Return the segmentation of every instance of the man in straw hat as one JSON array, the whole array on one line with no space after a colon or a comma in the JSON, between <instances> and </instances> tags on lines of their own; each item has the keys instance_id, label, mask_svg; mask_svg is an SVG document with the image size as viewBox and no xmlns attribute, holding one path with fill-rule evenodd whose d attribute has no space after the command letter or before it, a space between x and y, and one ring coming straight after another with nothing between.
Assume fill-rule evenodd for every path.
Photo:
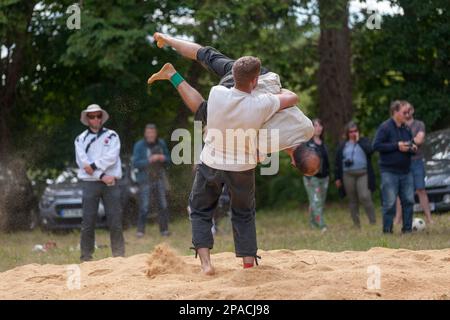
<instances>
[{"instance_id":1,"label":"man in straw hat","mask_svg":"<svg viewBox=\"0 0 450 320\"><path fill-rule=\"evenodd\" d=\"M78 177L83 183L83 197L82 202L83 214L80 245L81 249L81 261L90 261L95 248L95 225L100 199L102 199L109 226L112 252L113 256L124 256L125 247L122 229L122 216L120 200L120 190L115 181L121 178L122 174L120 155L120 140L118 135L115 131L102 127L109 117L108 113L96 104L92 104L81 112L80 121L89 128L75 138L75 145L76 161L79 168Z\"/></svg>"}]
</instances>

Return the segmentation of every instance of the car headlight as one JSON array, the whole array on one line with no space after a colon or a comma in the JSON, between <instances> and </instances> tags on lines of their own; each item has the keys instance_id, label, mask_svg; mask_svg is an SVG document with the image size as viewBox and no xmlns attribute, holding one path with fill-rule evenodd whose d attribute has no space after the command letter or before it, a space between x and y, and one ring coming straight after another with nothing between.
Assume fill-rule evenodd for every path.
<instances>
[{"instance_id":1,"label":"car headlight","mask_svg":"<svg viewBox=\"0 0 450 320\"><path fill-rule=\"evenodd\" d=\"M447 178L443 180L443 183L446 185L450 185L450 176L448 177Z\"/></svg>"},{"instance_id":2,"label":"car headlight","mask_svg":"<svg viewBox=\"0 0 450 320\"><path fill-rule=\"evenodd\" d=\"M55 198L53 197L45 197L42 201L41 203L43 208L48 208L55 202Z\"/></svg>"}]
</instances>

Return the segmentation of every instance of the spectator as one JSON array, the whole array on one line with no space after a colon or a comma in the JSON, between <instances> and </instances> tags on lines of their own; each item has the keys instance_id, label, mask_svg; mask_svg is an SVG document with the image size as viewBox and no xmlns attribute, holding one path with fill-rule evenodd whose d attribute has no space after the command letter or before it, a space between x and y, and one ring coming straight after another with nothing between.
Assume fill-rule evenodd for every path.
<instances>
[{"instance_id":1,"label":"spectator","mask_svg":"<svg viewBox=\"0 0 450 320\"><path fill-rule=\"evenodd\" d=\"M163 236L170 236L168 228L169 216L166 194L166 178L165 165L170 164L170 155L166 144L163 139L158 138L157 127L153 124L147 124L144 133L144 138L135 143L133 150L133 166L139 170L136 176L139 187L139 212L136 237L141 238L145 233L145 228L150 207L152 195L156 195L158 203L158 217L160 233Z\"/></svg>"},{"instance_id":2,"label":"spectator","mask_svg":"<svg viewBox=\"0 0 450 320\"><path fill-rule=\"evenodd\" d=\"M425 190L425 172L424 157L422 147L425 141L425 124L421 121L413 118L414 108L411 103L405 101L409 108L409 112L406 117L406 123L411 130L415 144L419 147L416 152L412 157L411 162L411 172L413 176L414 184L414 189L419 199L420 205L424 211L426 220L429 224L433 223L427 194ZM396 223L401 223L401 216L402 214L400 205L398 205L395 220Z\"/></svg>"},{"instance_id":3,"label":"spectator","mask_svg":"<svg viewBox=\"0 0 450 320\"><path fill-rule=\"evenodd\" d=\"M308 147L315 149L320 156L321 162L320 169L316 175L312 176L304 176L303 181L308 195L309 203L310 222L312 227L316 227L320 229L324 232L327 230L323 215L323 209L326 198L329 180L329 163L327 150L323 140L324 130L322 123L320 119L313 119L314 131L314 136L307 143Z\"/></svg>"},{"instance_id":4,"label":"spectator","mask_svg":"<svg viewBox=\"0 0 450 320\"><path fill-rule=\"evenodd\" d=\"M345 190L340 193L348 196L350 213L355 227L360 228L359 209L359 203L362 204L369 219L370 224L375 224L376 220L374 206L372 201L371 192L375 192L375 178L371 162L371 156L373 152L370 140L364 137L360 137L358 126L352 121L347 124L345 129L346 141L340 145L336 153L335 172L336 186Z\"/></svg>"},{"instance_id":5,"label":"spectator","mask_svg":"<svg viewBox=\"0 0 450 320\"><path fill-rule=\"evenodd\" d=\"M380 152L381 189L382 195L383 227L383 233L393 233L393 224L396 208L396 199L399 195L403 213L403 222L402 233L412 232L413 208L414 200L413 179L410 169L412 154L417 150L417 146L413 143L413 137L411 131L406 125L406 118L409 111L409 107L406 103L397 100L392 102L390 108L391 118L382 123L377 130L373 145L374 150Z\"/></svg>"},{"instance_id":6,"label":"spectator","mask_svg":"<svg viewBox=\"0 0 450 320\"><path fill-rule=\"evenodd\" d=\"M113 256L124 256L125 247L122 228L122 216L120 200L120 190L115 181L122 177L122 172L120 156L120 142L118 134L114 131L104 128L103 124L109 119L108 113L96 104L92 104L82 111L80 121L89 128L76 138L75 143L76 161L79 168L78 177L83 183L83 193L82 204L83 212L80 247L81 251L81 261L91 261L95 248L95 227L100 199L102 199L109 226L112 252Z\"/></svg>"}]
</instances>

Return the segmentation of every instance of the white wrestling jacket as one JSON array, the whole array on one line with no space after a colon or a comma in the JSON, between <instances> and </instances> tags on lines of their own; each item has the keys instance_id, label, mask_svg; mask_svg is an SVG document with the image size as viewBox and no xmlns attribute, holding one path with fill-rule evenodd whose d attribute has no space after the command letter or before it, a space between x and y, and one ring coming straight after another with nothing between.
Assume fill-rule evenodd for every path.
<instances>
[{"instance_id":1,"label":"white wrestling jacket","mask_svg":"<svg viewBox=\"0 0 450 320\"><path fill-rule=\"evenodd\" d=\"M314 133L314 128L311 120L303 114L303 112L296 106L284 109L276 113L266 122L260 130L259 137L259 147L267 140L267 150L259 150L261 154L266 154L279 151L296 146L311 139ZM257 86L254 90L258 93L262 94L266 93L279 94L282 87L278 74L271 72L259 76ZM276 139L271 129L278 130L278 147L274 140ZM267 129L267 139L264 135L262 129Z\"/></svg>"},{"instance_id":2,"label":"white wrestling jacket","mask_svg":"<svg viewBox=\"0 0 450 320\"><path fill-rule=\"evenodd\" d=\"M120 156L120 140L118 134L114 131L103 127L97 134L88 129L86 130L75 139L75 146L76 160L77 164L80 169L78 172L78 179L85 181L99 181L102 174L114 177L119 180L122 176L122 170ZM83 168L87 165L91 165L95 171L91 177Z\"/></svg>"}]
</instances>

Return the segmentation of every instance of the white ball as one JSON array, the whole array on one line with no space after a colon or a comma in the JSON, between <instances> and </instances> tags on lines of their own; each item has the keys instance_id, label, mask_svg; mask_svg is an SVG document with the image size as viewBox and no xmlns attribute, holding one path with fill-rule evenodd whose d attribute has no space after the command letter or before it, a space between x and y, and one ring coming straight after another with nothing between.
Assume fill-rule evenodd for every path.
<instances>
[{"instance_id":1,"label":"white ball","mask_svg":"<svg viewBox=\"0 0 450 320\"><path fill-rule=\"evenodd\" d=\"M421 231L425 230L426 225L424 220L420 218L414 218L413 221L412 226L412 230L415 231Z\"/></svg>"}]
</instances>

